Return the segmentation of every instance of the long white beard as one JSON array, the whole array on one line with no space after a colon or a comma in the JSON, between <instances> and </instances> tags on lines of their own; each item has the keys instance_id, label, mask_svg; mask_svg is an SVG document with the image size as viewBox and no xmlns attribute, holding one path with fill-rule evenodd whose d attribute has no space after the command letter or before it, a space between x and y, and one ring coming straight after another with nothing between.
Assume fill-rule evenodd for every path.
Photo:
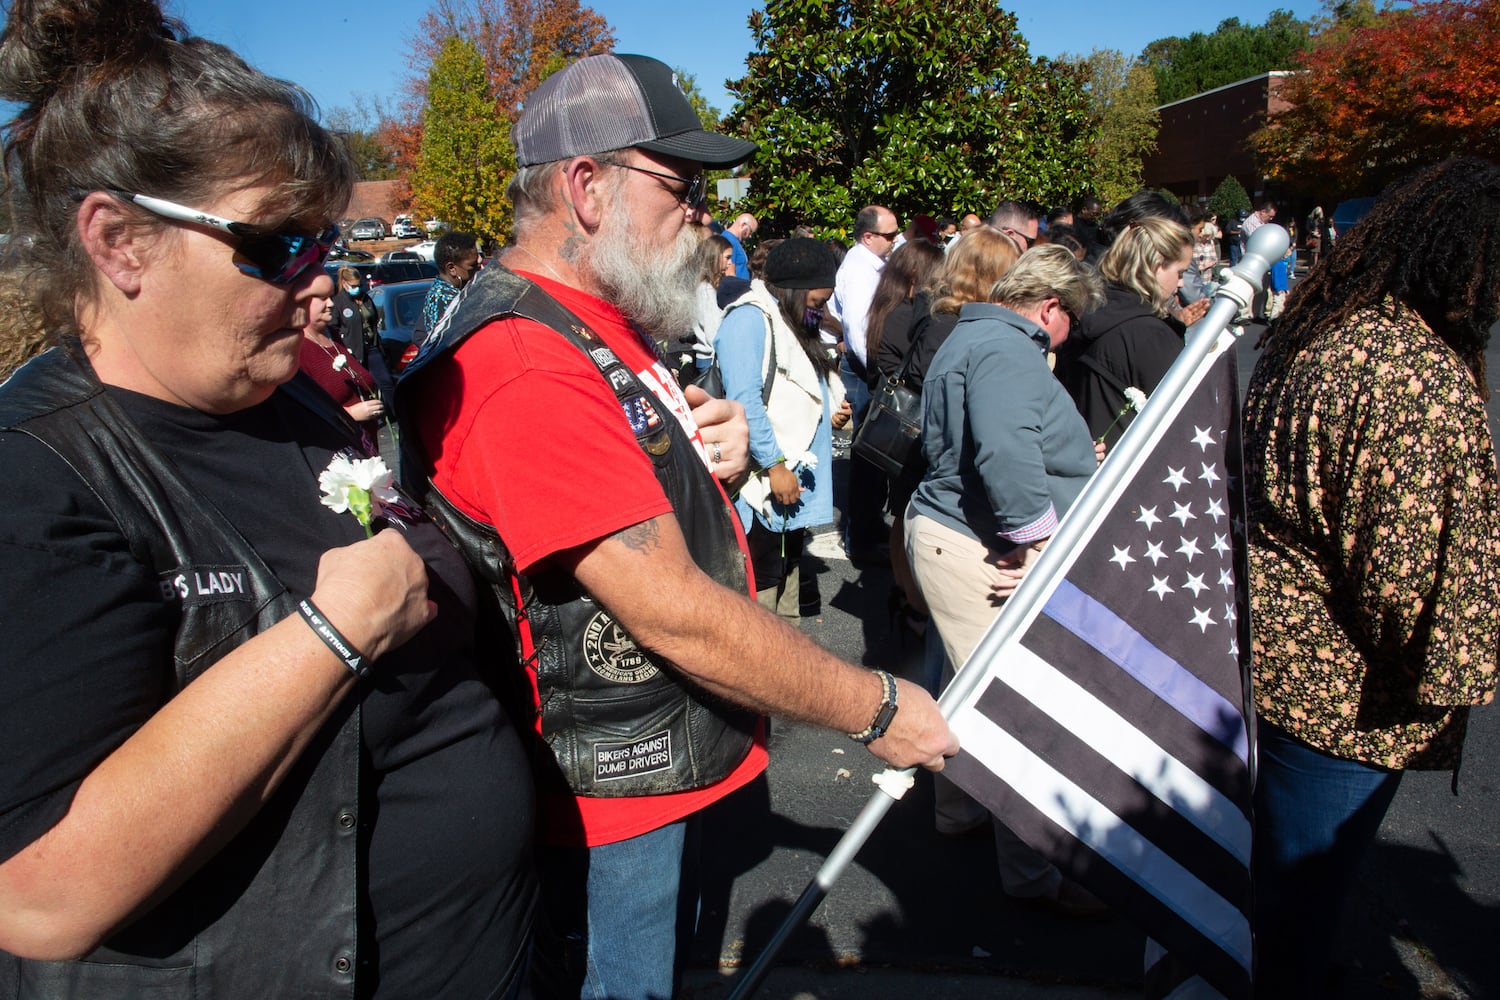
<instances>
[{"instance_id":1,"label":"long white beard","mask_svg":"<svg viewBox=\"0 0 1500 1000\"><path fill-rule=\"evenodd\" d=\"M696 277L692 261L701 239L686 225L671 244L665 247L652 246L634 227L622 198L616 197L598 232L581 253L578 263L591 277L604 296L645 331L659 337L681 336L692 329L695 316Z\"/></svg>"}]
</instances>

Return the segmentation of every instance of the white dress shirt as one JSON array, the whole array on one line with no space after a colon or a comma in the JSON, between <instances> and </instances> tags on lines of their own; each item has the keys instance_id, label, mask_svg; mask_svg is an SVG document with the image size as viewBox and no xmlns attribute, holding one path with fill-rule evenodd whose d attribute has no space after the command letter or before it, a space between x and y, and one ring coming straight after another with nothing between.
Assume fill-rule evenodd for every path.
<instances>
[{"instance_id":1,"label":"white dress shirt","mask_svg":"<svg viewBox=\"0 0 1500 1000\"><path fill-rule=\"evenodd\" d=\"M868 314L885 261L861 243L855 245L846 255L837 273L834 294L830 300L830 311L842 323L846 348L863 364L868 364L866 354Z\"/></svg>"}]
</instances>

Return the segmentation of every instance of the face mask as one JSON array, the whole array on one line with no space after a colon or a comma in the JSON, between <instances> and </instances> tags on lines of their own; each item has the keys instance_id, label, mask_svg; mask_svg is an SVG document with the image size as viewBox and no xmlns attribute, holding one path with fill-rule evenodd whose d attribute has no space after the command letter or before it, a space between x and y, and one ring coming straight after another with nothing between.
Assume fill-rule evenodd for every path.
<instances>
[{"instance_id":1,"label":"face mask","mask_svg":"<svg viewBox=\"0 0 1500 1000\"><path fill-rule=\"evenodd\" d=\"M810 307L806 307L804 314L804 327L809 333L814 333L819 329L824 313L823 309L817 309Z\"/></svg>"}]
</instances>

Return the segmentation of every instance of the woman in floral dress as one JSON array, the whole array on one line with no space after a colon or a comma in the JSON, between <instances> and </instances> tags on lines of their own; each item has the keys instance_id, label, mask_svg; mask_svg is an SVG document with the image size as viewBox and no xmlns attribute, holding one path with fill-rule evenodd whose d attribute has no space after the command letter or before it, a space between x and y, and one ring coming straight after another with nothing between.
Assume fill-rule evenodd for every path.
<instances>
[{"instance_id":1,"label":"woman in floral dress","mask_svg":"<svg viewBox=\"0 0 1500 1000\"><path fill-rule=\"evenodd\" d=\"M1258 993L1279 998L1323 995L1339 909L1406 768L1453 770L1456 778L1470 706L1493 699L1500 628L1500 491L1486 415L1485 345L1500 307L1500 167L1466 158L1427 169L1384 196L1369 216L1322 256L1264 342L1245 407L1246 482L1250 537L1259 772L1255 799Z\"/></svg>"}]
</instances>

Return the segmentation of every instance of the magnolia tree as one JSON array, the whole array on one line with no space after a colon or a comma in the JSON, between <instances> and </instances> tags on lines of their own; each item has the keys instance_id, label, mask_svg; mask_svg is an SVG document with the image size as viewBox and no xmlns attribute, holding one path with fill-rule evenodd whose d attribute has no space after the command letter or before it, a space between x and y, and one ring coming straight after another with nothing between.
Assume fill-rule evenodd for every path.
<instances>
[{"instance_id":1,"label":"magnolia tree","mask_svg":"<svg viewBox=\"0 0 1500 1000\"><path fill-rule=\"evenodd\" d=\"M826 235L846 236L856 211L868 202L888 205L904 220L917 212L956 215L971 211L986 215L1001 198L1019 198L1054 204L1088 188L1091 177L1089 157L1095 126L1080 69L1031 56L1013 15L989 0L770 0L749 18L754 45L745 77L727 84L737 102L726 119L729 126L759 144L761 150L747 168L753 178L747 207L775 231L788 232L800 222Z\"/></svg>"}]
</instances>

